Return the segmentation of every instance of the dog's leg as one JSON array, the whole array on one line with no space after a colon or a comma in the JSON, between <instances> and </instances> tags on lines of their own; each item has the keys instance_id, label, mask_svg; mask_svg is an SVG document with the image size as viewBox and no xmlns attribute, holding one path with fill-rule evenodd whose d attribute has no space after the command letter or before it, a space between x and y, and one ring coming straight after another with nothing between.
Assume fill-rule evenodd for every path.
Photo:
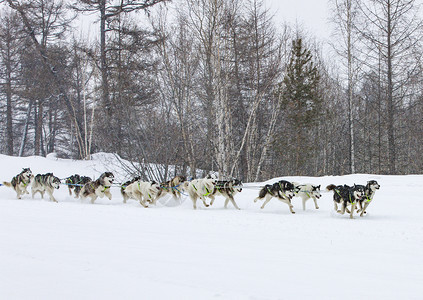
<instances>
[{"instance_id":1,"label":"dog's leg","mask_svg":"<svg viewBox=\"0 0 423 300\"><path fill-rule=\"evenodd\" d=\"M334 209L337 213L338 211L338 206L336 201L334 201Z\"/></svg>"},{"instance_id":2,"label":"dog's leg","mask_svg":"<svg viewBox=\"0 0 423 300\"><path fill-rule=\"evenodd\" d=\"M364 205L364 206L361 211L360 216L362 216L367 213L366 210L368 206L370 203L370 201L366 201Z\"/></svg>"},{"instance_id":3,"label":"dog's leg","mask_svg":"<svg viewBox=\"0 0 423 300\"><path fill-rule=\"evenodd\" d=\"M362 210L362 201L358 201L356 208L357 211L355 212L360 213Z\"/></svg>"},{"instance_id":4,"label":"dog's leg","mask_svg":"<svg viewBox=\"0 0 423 300\"><path fill-rule=\"evenodd\" d=\"M40 191L41 197L43 200L44 198L45 191Z\"/></svg>"},{"instance_id":5,"label":"dog's leg","mask_svg":"<svg viewBox=\"0 0 423 300\"><path fill-rule=\"evenodd\" d=\"M229 202L230 201L237 210L241 210L240 209L237 205L233 197L228 197L230 198L226 198L224 208L226 209Z\"/></svg>"},{"instance_id":6,"label":"dog's leg","mask_svg":"<svg viewBox=\"0 0 423 300\"><path fill-rule=\"evenodd\" d=\"M207 204L206 199L204 196L200 196L201 201L202 200L205 207L209 207L209 204Z\"/></svg>"},{"instance_id":7,"label":"dog's leg","mask_svg":"<svg viewBox=\"0 0 423 300\"><path fill-rule=\"evenodd\" d=\"M139 202L144 208L148 208L149 207L142 198L139 200Z\"/></svg>"},{"instance_id":8,"label":"dog's leg","mask_svg":"<svg viewBox=\"0 0 423 300\"><path fill-rule=\"evenodd\" d=\"M336 211L341 214L344 214L345 213L346 205L344 201L342 201L341 206L341 210Z\"/></svg>"},{"instance_id":9,"label":"dog's leg","mask_svg":"<svg viewBox=\"0 0 423 300\"><path fill-rule=\"evenodd\" d=\"M52 192L48 191L49 196L51 201L58 203L58 202L54 197Z\"/></svg>"},{"instance_id":10,"label":"dog's leg","mask_svg":"<svg viewBox=\"0 0 423 300\"><path fill-rule=\"evenodd\" d=\"M294 214L295 214L295 211L293 211L293 206L290 200L289 199L281 198L277 198L288 205L291 213Z\"/></svg>"},{"instance_id":11,"label":"dog's leg","mask_svg":"<svg viewBox=\"0 0 423 300\"><path fill-rule=\"evenodd\" d=\"M350 219L353 219L353 214L355 209L356 203L357 202L353 202L351 205Z\"/></svg>"},{"instance_id":12,"label":"dog's leg","mask_svg":"<svg viewBox=\"0 0 423 300\"><path fill-rule=\"evenodd\" d=\"M270 194L266 194L264 203L263 204L261 207L261 209L263 209L267 203L271 200L272 196Z\"/></svg>"},{"instance_id":13,"label":"dog's leg","mask_svg":"<svg viewBox=\"0 0 423 300\"><path fill-rule=\"evenodd\" d=\"M263 198L260 198L258 197L254 199L254 203L255 203L259 200L263 200Z\"/></svg>"},{"instance_id":14,"label":"dog's leg","mask_svg":"<svg viewBox=\"0 0 423 300\"><path fill-rule=\"evenodd\" d=\"M72 196L72 190L70 186L68 186L69 195Z\"/></svg>"},{"instance_id":15,"label":"dog's leg","mask_svg":"<svg viewBox=\"0 0 423 300\"><path fill-rule=\"evenodd\" d=\"M90 194L91 200L91 204L95 204L94 203L97 198L97 195L96 194L92 194L91 196Z\"/></svg>"},{"instance_id":16,"label":"dog's leg","mask_svg":"<svg viewBox=\"0 0 423 300\"><path fill-rule=\"evenodd\" d=\"M127 192L122 192L124 193L121 193L123 197L123 203L127 203L128 198L129 198L127 194L125 193Z\"/></svg>"},{"instance_id":17,"label":"dog's leg","mask_svg":"<svg viewBox=\"0 0 423 300\"><path fill-rule=\"evenodd\" d=\"M197 199L197 195L190 195L193 203L193 209L197 209L197 204L196 206Z\"/></svg>"},{"instance_id":18,"label":"dog's leg","mask_svg":"<svg viewBox=\"0 0 423 300\"><path fill-rule=\"evenodd\" d=\"M214 195L210 195L209 198L211 199L210 204L210 206L212 206L214 202L215 198Z\"/></svg>"},{"instance_id":19,"label":"dog's leg","mask_svg":"<svg viewBox=\"0 0 423 300\"><path fill-rule=\"evenodd\" d=\"M106 197L110 200L112 200L112 195L108 189L105 193Z\"/></svg>"},{"instance_id":20,"label":"dog's leg","mask_svg":"<svg viewBox=\"0 0 423 300\"><path fill-rule=\"evenodd\" d=\"M315 208L318 209L319 209L319 207L317 203L317 198L313 197L314 202L315 204Z\"/></svg>"},{"instance_id":21,"label":"dog's leg","mask_svg":"<svg viewBox=\"0 0 423 300\"><path fill-rule=\"evenodd\" d=\"M301 197L302 199L302 205L304 212L306 209L306 203L307 199L305 197Z\"/></svg>"}]
</instances>

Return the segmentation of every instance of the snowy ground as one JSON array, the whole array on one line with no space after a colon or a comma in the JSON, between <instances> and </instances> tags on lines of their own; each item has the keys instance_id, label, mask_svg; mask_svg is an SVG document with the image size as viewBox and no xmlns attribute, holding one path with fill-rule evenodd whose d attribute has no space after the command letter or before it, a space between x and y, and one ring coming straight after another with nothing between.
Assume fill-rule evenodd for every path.
<instances>
[{"instance_id":1,"label":"snowy ground","mask_svg":"<svg viewBox=\"0 0 423 300\"><path fill-rule=\"evenodd\" d=\"M155 207L145 209L133 200L124 205L118 188L112 188L113 200L100 199L94 205L71 198L64 185L55 193L58 204L25 195L22 200L17 200L13 190L4 186L0 187L0 299L255 299L423 299L423 219L420 212L423 190L423 175L385 176L360 174L340 177L285 177L285 179L325 185L363 183L373 178L382 184L369 208L367 216L350 220L347 215L339 215L333 212L332 193L324 193L319 202L320 210L315 210L312 201L307 202L307 211L302 211L300 198L293 199L295 215L290 214L286 204L273 200L261 211L259 203L252 203L259 191L250 187L235 197L242 210L223 209L223 199L218 198L213 207L193 210L189 199L179 203L167 198ZM0 181L8 181L24 167L30 167L35 174L51 171L61 178L77 173L90 176L97 176L106 169L99 159L87 162L35 157L19 158L0 155Z\"/></svg>"}]
</instances>

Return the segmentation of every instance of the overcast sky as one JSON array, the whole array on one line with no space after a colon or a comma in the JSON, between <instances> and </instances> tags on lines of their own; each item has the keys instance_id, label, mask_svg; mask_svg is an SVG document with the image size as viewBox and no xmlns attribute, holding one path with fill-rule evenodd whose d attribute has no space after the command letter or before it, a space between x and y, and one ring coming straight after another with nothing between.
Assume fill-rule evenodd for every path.
<instances>
[{"instance_id":1,"label":"overcast sky","mask_svg":"<svg viewBox=\"0 0 423 300\"><path fill-rule=\"evenodd\" d=\"M266 5L270 10L271 13L275 13L275 20L276 24L287 22L291 24L295 24L297 23L302 26L305 30L319 38L326 39L330 37L330 26L328 22L328 0L265 0Z\"/></svg>"}]
</instances>

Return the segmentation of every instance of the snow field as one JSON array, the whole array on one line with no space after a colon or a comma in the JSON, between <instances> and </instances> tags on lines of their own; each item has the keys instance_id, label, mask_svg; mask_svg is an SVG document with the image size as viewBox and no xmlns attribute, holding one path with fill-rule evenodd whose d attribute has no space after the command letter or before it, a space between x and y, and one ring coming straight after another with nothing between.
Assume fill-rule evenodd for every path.
<instances>
[{"instance_id":1,"label":"snow field","mask_svg":"<svg viewBox=\"0 0 423 300\"><path fill-rule=\"evenodd\" d=\"M287 205L274 199L263 209L259 209L263 202L253 202L262 183L250 183L234 198L242 210L236 210L229 204L228 209L223 209L223 197L218 197L212 207L204 208L200 202L198 210L194 211L190 199L183 198L182 204L168 197L155 206L144 210L135 200L123 205L118 187L112 188L113 200L98 199L94 205L69 196L66 185L54 192L58 203L41 200L39 194L32 200L29 194L17 201L14 190L0 186L0 299L311 299L421 299L423 275L423 220L419 211L423 186L423 175L391 176L357 174L348 176L306 177L284 177L283 179L306 183L321 184L323 189L329 184L363 184L373 178L382 185L368 209L368 215L350 220L348 215L339 215L333 211L332 193L324 193L318 202L321 209L315 210L312 200L307 201L307 211L302 210L300 197L293 200L295 214L290 213ZM37 157L19 158L0 155L0 181L8 181L24 167L30 167L34 174L52 172L61 179L75 173L95 177L105 170L104 155L99 155L94 161L76 161ZM265 182L273 183L281 177ZM121 174L118 169L108 170Z\"/></svg>"}]
</instances>

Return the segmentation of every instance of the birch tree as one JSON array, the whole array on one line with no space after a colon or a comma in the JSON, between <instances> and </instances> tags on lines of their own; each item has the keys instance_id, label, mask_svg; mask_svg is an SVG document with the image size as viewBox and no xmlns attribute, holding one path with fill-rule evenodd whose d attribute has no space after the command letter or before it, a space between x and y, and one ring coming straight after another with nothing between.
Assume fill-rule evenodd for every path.
<instances>
[{"instance_id":1,"label":"birch tree","mask_svg":"<svg viewBox=\"0 0 423 300\"><path fill-rule=\"evenodd\" d=\"M336 28L334 32L336 41L333 45L336 52L343 60L346 64L347 100L348 126L349 138L349 154L350 172L354 174L356 170L355 155L355 138L354 119L355 119L353 107L354 107L354 92L357 81L358 72L359 70L357 62L357 53L356 49L358 42L358 35L355 29L357 20L358 8L359 0L332 0L332 22Z\"/></svg>"}]
</instances>

